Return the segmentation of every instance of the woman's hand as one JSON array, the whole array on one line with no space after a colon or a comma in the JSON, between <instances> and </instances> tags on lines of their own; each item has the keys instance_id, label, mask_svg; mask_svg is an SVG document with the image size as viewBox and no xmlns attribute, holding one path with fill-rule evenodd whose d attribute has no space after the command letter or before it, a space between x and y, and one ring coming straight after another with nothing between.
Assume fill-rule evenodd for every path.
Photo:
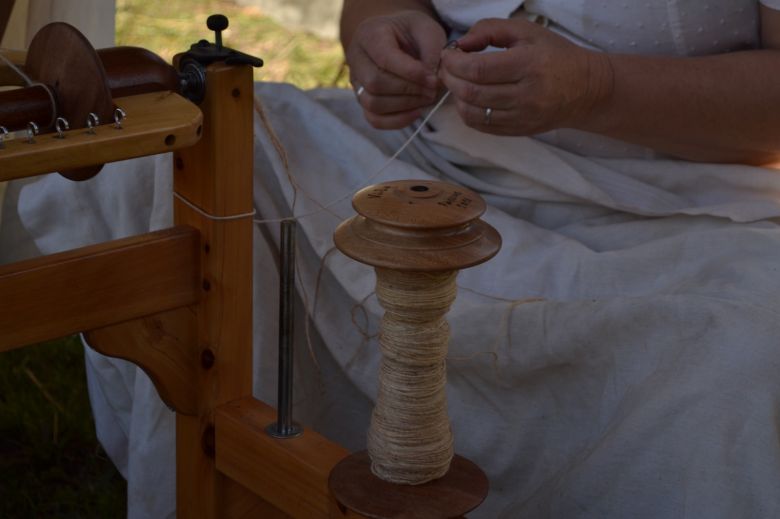
<instances>
[{"instance_id":1,"label":"woman's hand","mask_svg":"<svg viewBox=\"0 0 780 519\"><path fill-rule=\"evenodd\" d=\"M439 73L439 77L455 98L460 115L467 125L484 132L501 135L530 135L562 127L576 127L611 94L612 73L608 57L582 48L538 25L522 19L486 19L475 24L468 33L458 40L458 49L443 51ZM477 53L489 46L506 49L498 52Z\"/></svg>"},{"instance_id":2,"label":"woman's hand","mask_svg":"<svg viewBox=\"0 0 780 519\"><path fill-rule=\"evenodd\" d=\"M447 40L443 27L431 16L422 12L410 10L389 15L372 17L362 22L354 32L346 52L347 61L350 67L350 78L366 117L372 126L383 129L397 129L408 125L420 116L423 108L432 105L436 98L439 84L436 72L442 49Z\"/></svg>"}]
</instances>

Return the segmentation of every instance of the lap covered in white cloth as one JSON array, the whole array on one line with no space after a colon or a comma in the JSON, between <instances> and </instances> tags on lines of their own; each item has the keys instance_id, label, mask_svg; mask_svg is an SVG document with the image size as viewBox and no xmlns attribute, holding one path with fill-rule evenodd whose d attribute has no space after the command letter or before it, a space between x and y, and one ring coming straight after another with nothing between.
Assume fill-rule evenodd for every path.
<instances>
[{"instance_id":1,"label":"lap covered in white cloth","mask_svg":"<svg viewBox=\"0 0 780 519\"><path fill-rule=\"evenodd\" d=\"M445 106L407 151L378 177L370 178L407 137L410 131L382 132L368 128L350 91L303 92L284 85L261 84L256 92L287 153L289 171L258 118L255 128L255 200L261 219L319 212L299 221L299 310L311 313L310 346L300 317L296 338L296 418L352 449L362 448L376 386L379 355L376 334L381 311L373 293L373 271L333 251L332 233L338 222L352 214L348 195L369 182L411 178L436 179L463 184L482 194L491 205L484 218L500 231L505 245L496 259L460 274L458 299L451 312L452 338L448 368L448 396L457 452L478 462L491 479L491 496L471 517L692 518L770 517L780 515L779 342L780 175L771 169L734 165L712 165L660 159L587 157L538 139L488 136L462 126L452 108ZM166 226L171 221L170 158L154 157L110 165L96 179L76 185L54 175L10 186L0 240L46 253ZM174 415L160 403L148 378L134 366L87 351L90 390L99 437L129 483L129 518L173 516L174 512ZM276 225L255 226L255 396L274 403L277 302Z\"/></svg>"}]
</instances>

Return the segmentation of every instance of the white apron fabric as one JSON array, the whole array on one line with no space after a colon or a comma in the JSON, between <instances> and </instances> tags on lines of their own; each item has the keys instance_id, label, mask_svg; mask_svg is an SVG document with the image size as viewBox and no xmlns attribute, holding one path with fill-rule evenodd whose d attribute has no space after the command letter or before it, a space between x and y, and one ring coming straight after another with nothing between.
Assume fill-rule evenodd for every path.
<instances>
[{"instance_id":1,"label":"white apron fabric","mask_svg":"<svg viewBox=\"0 0 780 519\"><path fill-rule=\"evenodd\" d=\"M493 138L460 125L451 107L445 107L399 161L372 182L409 178L433 178L462 183L482 193L491 204L485 218L502 232L504 249L489 263L460 273L458 299L449 317L452 325L448 394L457 451L481 464L491 480L491 496L471 517L639 518L695 518L772 517L780 515L780 447L777 414L780 391L779 309L780 177L771 169L656 160L587 158L531 138ZM348 197L327 212L300 221L299 268L310 311L314 310L312 352L306 347L301 303L296 340L296 418L351 448L362 448L376 386L378 309L371 270L336 253L328 254L315 310L315 280L336 223L352 213ZM43 254L160 227L170 220L170 165L167 156L114 164L92 181L74 184L54 175L11 186L9 195L20 216L6 219L0 240L22 242L29 235ZM360 188L410 131L377 132L366 125L350 91L301 92L289 86L264 84L256 88L289 156L290 170L303 190L323 204ZM174 516L174 421L141 370L88 351L91 395L100 439L129 482L129 518ZM276 226L259 225L255 234L255 395L275 402ZM289 215L292 192L284 167L262 126L256 123L255 204L264 219ZM302 191L294 211L299 215L318 208Z\"/></svg>"}]
</instances>

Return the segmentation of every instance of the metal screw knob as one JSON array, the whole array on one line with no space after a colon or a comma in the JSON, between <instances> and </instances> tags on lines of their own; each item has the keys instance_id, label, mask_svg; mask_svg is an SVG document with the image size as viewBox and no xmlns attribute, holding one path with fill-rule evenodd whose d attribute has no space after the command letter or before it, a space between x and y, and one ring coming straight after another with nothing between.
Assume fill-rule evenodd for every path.
<instances>
[{"instance_id":1,"label":"metal screw knob","mask_svg":"<svg viewBox=\"0 0 780 519\"><path fill-rule=\"evenodd\" d=\"M216 46L218 50L222 50L222 39L221 32L229 27L229 22L226 16L219 14L215 14L207 17L207 27L211 30L215 32L215 40Z\"/></svg>"}]
</instances>

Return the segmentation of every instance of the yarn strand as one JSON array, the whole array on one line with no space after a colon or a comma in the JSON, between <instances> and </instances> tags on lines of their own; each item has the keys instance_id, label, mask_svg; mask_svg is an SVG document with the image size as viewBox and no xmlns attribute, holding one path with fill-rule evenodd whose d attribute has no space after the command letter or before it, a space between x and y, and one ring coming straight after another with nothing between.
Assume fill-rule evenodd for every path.
<instances>
[{"instance_id":1,"label":"yarn strand","mask_svg":"<svg viewBox=\"0 0 780 519\"><path fill-rule=\"evenodd\" d=\"M399 148L396 152L387 159L379 168L363 181L363 185L350 190L343 195L323 205L318 203L320 208L309 212L281 218L265 219L253 219L254 223L259 224L279 223L283 221L292 220L298 221L302 219L317 215L324 212L332 213L329 209L352 196L356 190L369 184L386 170L397 158L414 140L419 134L433 115L444 103L451 92L446 91L437 103L423 119L415 130ZM274 132L264 115L261 119L275 146L278 141ZM288 171L288 177L293 187L294 193L294 197L298 197L298 190L303 190L293 178ZM311 200L315 200L313 197L304 191L305 195ZM282 156L286 167L286 156Z\"/></svg>"}]
</instances>

